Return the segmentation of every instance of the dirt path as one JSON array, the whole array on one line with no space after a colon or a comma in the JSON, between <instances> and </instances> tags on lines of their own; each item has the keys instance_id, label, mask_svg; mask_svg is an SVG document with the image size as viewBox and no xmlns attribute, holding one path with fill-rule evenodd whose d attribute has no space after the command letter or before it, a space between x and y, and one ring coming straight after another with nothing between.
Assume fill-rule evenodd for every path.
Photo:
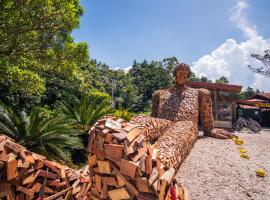
<instances>
[{"instance_id":1,"label":"dirt path","mask_svg":"<svg viewBox=\"0 0 270 200\"><path fill-rule=\"evenodd\" d=\"M231 140L220 140L212 138L202 138L197 141L189 156L181 167L177 175L177 179L189 189L189 195L191 200L249 200L270 200L270 130L265 130L258 134L238 133L237 135L244 140L244 145L250 158L249 160L240 157L238 146ZM266 177L263 178L257 177L255 171L259 168L264 168L266 172Z\"/></svg>"}]
</instances>

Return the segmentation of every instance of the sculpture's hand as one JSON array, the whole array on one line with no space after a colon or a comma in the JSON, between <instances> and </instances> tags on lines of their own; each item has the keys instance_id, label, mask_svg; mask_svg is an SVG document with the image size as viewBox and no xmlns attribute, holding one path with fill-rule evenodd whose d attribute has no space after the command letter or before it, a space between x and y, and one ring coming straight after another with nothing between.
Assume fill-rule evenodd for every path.
<instances>
[{"instance_id":1,"label":"sculpture's hand","mask_svg":"<svg viewBox=\"0 0 270 200\"><path fill-rule=\"evenodd\" d=\"M227 131L223 129L215 128L211 130L210 135L212 137L220 139L229 139L235 136L234 134L230 133Z\"/></svg>"}]
</instances>

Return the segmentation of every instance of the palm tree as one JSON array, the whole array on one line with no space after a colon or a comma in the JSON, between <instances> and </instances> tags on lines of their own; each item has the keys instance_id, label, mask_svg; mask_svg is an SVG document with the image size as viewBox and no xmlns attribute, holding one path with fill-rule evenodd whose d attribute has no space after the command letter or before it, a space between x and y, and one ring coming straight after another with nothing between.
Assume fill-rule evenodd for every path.
<instances>
[{"instance_id":1,"label":"palm tree","mask_svg":"<svg viewBox=\"0 0 270 200\"><path fill-rule=\"evenodd\" d=\"M60 115L55 115L51 113L47 113L39 108L34 108L28 117L24 112L19 111L12 106L8 106L4 104L0 104L0 133L3 133L12 138L20 144L24 146L29 150L43 155L47 157L67 164L71 164L71 160L70 151L71 148L83 148L82 142L78 136L78 131L69 126Z\"/></svg>"},{"instance_id":2,"label":"palm tree","mask_svg":"<svg viewBox=\"0 0 270 200\"><path fill-rule=\"evenodd\" d=\"M79 129L86 133L93 124L99 119L108 114L112 113L112 109L110 106L108 101L104 100L103 100L98 97L93 96L91 97L84 95L80 100L76 99L74 101L72 105L67 104L66 102L58 102L58 106L64 115L66 120L71 123L74 127Z\"/></svg>"}]
</instances>

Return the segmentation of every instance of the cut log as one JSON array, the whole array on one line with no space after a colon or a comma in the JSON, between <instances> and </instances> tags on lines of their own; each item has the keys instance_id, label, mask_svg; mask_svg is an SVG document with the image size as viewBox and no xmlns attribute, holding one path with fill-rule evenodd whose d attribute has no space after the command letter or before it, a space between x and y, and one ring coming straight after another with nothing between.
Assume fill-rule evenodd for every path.
<instances>
[{"instance_id":1,"label":"cut log","mask_svg":"<svg viewBox=\"0 0 270 200\"><path fill-rule=\"evenodd\" d=\"M23 180L22 184L25 185L26 184L33 183L36 177L34 173L31 174Z\"/></svg>"},{"instance_id":2,"label":"cut log","mask_svg":"<svg viewBox=\"0 0 270 200\"><path fill-rule=\"evenodd\" d=\"M123 145L111 144L106 144L104 145L106 156L106 157L114 159L118 159L117 160L122 158L124 145L123 147Z\"/></svg>"},{"instance_id":3,"label":"cut log","mask_svg":"<svg viewBox=\"0 0 270 200\"><path fill-rule=\"evenodd\" d=\"M117 189L109 191L108 190L108 194L110 198L110 199L115 200L119 200L130 199L130 196L128 192L127 192L125 188L119 188L121 189Z\"/></svg>"},{"instance_id":4,"label":"cut log","mask_svg":"<svg viewBox=\"0 0 270 200\"><path fill-rule=\"evenodd\" d=\"M104 177L104 181L107 185L117 187L118 185L116 181L115 177Z\"/></svg>"},{"instance_id":5,"label":"cut log","mask_svg":"<svg viewBox=\"0 0 270 200\"><path fill-rule=\"evenodd\" d=\"M57 179L57 176L59 175L49 172L47 173L46 171L42 170L38 170L37 174L39 174L36 176L45 177L46 177L46 172L47 174L47 178L50 179Z\"/></svg>"},{"instance_id":6,"label":"cut log","mask_svg":"<svg viewBox=\"0 0 270 200\"><path fill-rule=\"evenodd\" d=\"M102 183L101 185L102 181L101 183L101 177L99 175L95 175L95 186L96 190L100 193L102 188Z\"/></svg>"},{"instance_id":7,"label":"cut log","mask_svg":"<svg viewBox=\"0 0 270 200\"><path fill-rule=\"evenodd\" d=\"M132 156L131 158L133 162L137 162L142 156L146 154L147 150L146 148L140 148L136 154L137 155Z\"/></svg>"},{"instance_id":8,"label":"cut log","mask_svg":"<svg viewBox=\"0 0 270 200\"><path fill-rule=\"evenodd\" d=\"M29 166L29 162L27 161L23 161L20 159L19 158L17 167L20 168L28 168Z\"/></svg>"},{"instance_id":9,"label":"cut log","mask_svg":"<svg viewBox=\"0 0 270 200\"><path fill-rule=\"evenodd\" d=\"M108 199L108 187L107 182L103 180L105 178L102 178L103 182L102 180L103 184L102 189L100 197L102 198L100 199Z\"/></svg>"},{"instance_id":10,"label":"cut log","mask_svg":"<svg viewBox=\"0 0 270 200\"><path fill-rule=\"evenodd\" d=\"M68 187L70 188L67 188L55 194L48 197L44 198L44 200L53 200L59 197L72 189L72 187Z\"/></svg>"},{"instance_id":11,"label":"cut log","mask_svg":"<svg viewBox=\"0 0 270 200\"><path fill-rule=\"evenodd\" d=\"M152 172L149 178L149 185L151 185L155 182L159 175L159 172L157 168L155 168L157 167L153 168Z\"/></svg>"},{"instance_id":12,"label":"cut log","mask_svg":"<svg viewBox=\"0 0 270 200\"><path fill-rule=\"evenodd\" d=\"M109 161L98 161L98 167L99 173L100 173L103 174L101 173L107 174L111 174L110 164Z\"/></svg>"},{"instance_id":13,"label":"cut log","mask_svg":"<svg viewBox=\"0 0 270 200\"><path fill-rule=\"evenodd\" d=\"M124 141L122 140L126 139L127 135L127 132L122 131L118 133L113 133L112 135L114 136L112 137L119 141Z\"/></svg>"},{"instance_id":14,"label":"cut log","mask_svg":"<svg viewBox=\"0 0 270 200\"><path fill-rule=\"evenodd\" d=\"M6 171L7 175L7 180L10 180L17 177L18 175L17 164L17 160L14 158L10 159L9 159L7 163Z\"/></svg>"},{"instance_id":15,"label":"cut log","mask_svg":"<svg viewBox=\"0 0 270 200\"><path fill-rule=\"evenodd\" d=\"M152 172L152 157L151 156L147 156L145 162L145 173L147 174L151 174Z\"/></svg>"},{"instance_id":16,"label":"cut log","mask_svg":"<svg viewBox=\"0 0 270 200\"><path fill-rule=\"evenodd\" d=\"M129 132L136 127L138 127L134 124L129 124L123 129L127 132Z\"/></svg>"},{"instance_id":17,"label":"cut log","mask_svg":"<svg viewBox=\"0 0 270 200\"><path fill-rule=\"evenodd\" d=\"M89 154L88 159L88 163L89 167L92 167L96 165L97 163L97 159L96 155L92 155L90 156Z\"/></svg>"},{"instance_id":18,"label":"cut log","mask_svg":"<svg viewBox=\"0 0 270 200\"><path fill-rule=\"evenodd\" d=\"M137 177L136 180L136 185L140 192L150 192L149 186L148 183L148 179L145 177Z\"/></svg>"},{"instance_id":19,"label":"cut log","mask_svg":"<svg viewBox=\"0 0 270 200\"><path fill-rule=\"evenodd\" d=\"M128 131L127 138L128 142L131 143L140 133L140 129L139 128L136 128L132 129L129 133Z\"/></svg>"},{"instance_id":20,"label":"cut log","mask_svg":"<svg viewBox=\"0 0 270 200\"><path fill-rule=\"evenodd\" d=\"M34 164L35 164L35 160L33 156L32 155L28 155L26 159L29 163Z\"/></svg>"},{"instance_id":21,"label":"cut log","mask_svg":"<svg viewBox=\"0 0 270 200\"><path fill-rule=\"evenodd\" d=\"M109 143L111 144L113 141L113 134L109 133L110 134L106 134L104 138L104 142Z\"/></svg>"},{"instance_id":22,"label":"cut log","mask_svg":"<svg viewBox=\"0 0 270 200\"><path fill-rule=\"evenodd\" d=\"M164 179L162 180L161 181L161 188L159 194L159 200L164 200L164 197L166 193L165 194L166 186L166 180Z\"/></svg>"},{"instance_id":23,"label":"cut log","mask_svg":"<svg viewBox=\"0 0 270 200\"><path fill-rule=\"evenodd\" d=\"M118 186L120 187L125 186L125 181L122 176L118 175L116 175L117 183Z\"/></svg>"},{"instance_id":24,"label":"cut log","mask_svg":"<svg viewBox=\"0 0 270 200\"><path fill-rule=\"evenodd\" d=\"M130 161L123 159L121 160L120 169L120 173L124 175L128 176L134 179L136 176L136 172L137 168L136 164Z\"/></svg>"},{"instance_id":25,"label":"cut log","mask_svg":"<svg viewBox=\"0 0 270 200\"><path fill-rule=\"evenodd\" d=\"M167 184L170 184L172 180L173 176L174 178L175 173L175 169L172 167L164 173L161 177L160 179L162 180L166 180Z\"/></svg>"},{"instance_id":26,"label":"cut log","mask_svg":"<svg viewBox=\"0 0 270 200\"><path fill-rule=\"evenodd\" d=\"M110 129L117 132L121 130L121 123L115 121L110 119L107 119L105 123L105 127L109 128Z\"/></svg>"},{"instance_id":27,"label":"cut log","mask_svg":"<svg viewBox=\"0 0 270 200\"><path fill-rule=\"evenodd\" d=\"M24 188L26 187L19 186L18 189L18 191L20 191L26 194L27 196L28 194L28 198L31 199L34 197L34 191L30 189Z\"/></svg>"}]
</instances>

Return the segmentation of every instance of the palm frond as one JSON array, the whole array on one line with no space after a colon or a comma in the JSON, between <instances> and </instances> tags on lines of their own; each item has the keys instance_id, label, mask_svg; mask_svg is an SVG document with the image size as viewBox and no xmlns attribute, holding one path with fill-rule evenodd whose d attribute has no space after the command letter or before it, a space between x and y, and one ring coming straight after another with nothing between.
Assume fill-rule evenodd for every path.
<instances>
[{"instance_id":1,"label":"palm frond","mask_svg":"<svg viewBox=\"0 0 270 200\"><path fill-rule=\"evenodd\" d=\"M99 119L107 114L111 113L112 110L110 106L107 101L100 102L100 99L95 97L89 97L85 95L79 100L76 98L71 106L64 102L59 102L58 104L58 108L63 111L62 112L64 116L65 114L65 119L67 119L73 122L74 127L78 128L84 131L85 131Z\"/></svg>"},{"instance_id":2,"label":"palm frond","mask_svg":"<svg viewBox=\"0 0 270 200\"><path fill-rule=\"evenodd\" d=\"M6 104L0 103L0 123L2 124L0 130L2 132L17 140L24 136L26 133L25 125L27 124L27 119L26 121L24 113L21 112L16 110L14 107L5 105Z\"/></svg>"}]
</instances>

